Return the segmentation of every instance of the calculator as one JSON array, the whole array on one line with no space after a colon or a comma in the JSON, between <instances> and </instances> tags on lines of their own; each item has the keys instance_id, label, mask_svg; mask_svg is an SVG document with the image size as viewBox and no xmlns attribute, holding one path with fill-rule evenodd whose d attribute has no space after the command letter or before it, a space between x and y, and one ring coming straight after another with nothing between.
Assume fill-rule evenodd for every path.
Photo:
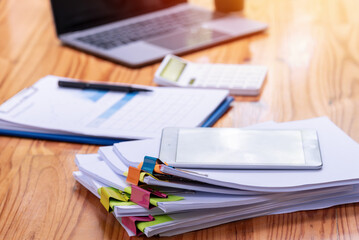
<instances>
[{"instance_id":1,"label":"calculator","mask_svg":"<svg viewBox=\"0 0 359 240\"><path fill-rule=\"evenodd\" d=\"M197 88L227 89L232 95L249 95L254 96L259 94L263 85L267 72L267 67L255 65L229 64L206 64L189 62L179 57L172 55L167 55L162 62L158 70L156 71L154 81L158 84L164 86L192 87Z\"/></svg>"}]
</instances>

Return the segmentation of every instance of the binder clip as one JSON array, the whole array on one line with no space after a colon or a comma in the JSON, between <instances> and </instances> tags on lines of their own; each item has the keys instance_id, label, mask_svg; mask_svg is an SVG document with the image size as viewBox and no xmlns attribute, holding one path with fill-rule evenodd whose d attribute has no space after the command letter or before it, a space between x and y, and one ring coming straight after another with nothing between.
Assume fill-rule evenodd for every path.
<instances>
[{"instance_id":1,"label":"binder clip","mask_svg":"<svg viewBox=\"0 0 359 240\"><path fill-rule=\"evenodd\" d=\"M98 189L98 192L101 197L100 200L101 203L105 208L108 212L112 212L113 210L110 203L113 200L121 201L123 202L127 202L129 199L129 197L123 192L111 187L102 187Z\"/></svg>"},{"instance_id":2,"label":"binder clip","mask_svg":"<svg viewBox=\"0 0 359 240\"><path fill-rule=\"evenodd\" d=\"M136 185L137 187L140 177L141 169L130 166L129 167L128 174L126 180L129 183L133 185Z\"/></svg>"},{"instance_id":3,"label":"binder clip","mask_svg":"<svg viewBox=\"0 0 359 240\"><path fill-rule=\"evenodd\" d=\"M150 209L150 199L151 195L154 196L161 198L167 198L167 195L156 190L150 189L152 188L147 188L145 189L135 185L132 185L131 191L131 195L130 200L135 203L145 208Z\"/></svg>"},{"instance_id":4,"label":"binder clip","mask_svg":"<svg viewBox=\"0 0 359 240\"><path fill-rule=\"evenodd\" d=\"M126 180L129 183L137 186L139 181L141 178L141 172L143 172L152 176L153 178L153 172L164 174L159 170L162 164L168 165L166 163L157 158L146 156L145 155L143 162L139 164L137 168L130 166L129 167Z\"/></svg>"},{"instance_id":5,"label":"binder clip","mask_svg":"<svg viewBox=\"0 0 359 240\"><path fill-rule=\"evenodd\" d=\"M151 174L153 174L153 172L164 174L160 171L160 168L162 164L167 165L169 165L168 164L162 161L158 158L147 156L145 156L143 162L139 164L138 168L139 168L143 171L147 172Z\"/></svg>"},{"instance_id":6,"label":"binder clip","mask_svg":"<svg viewBox=\"0 0 359 240\"><path fill-rule=\"evenodd\" d=\"M157 162L157 158L146 156L145 155L141 169L143 171L147 172L151 174L153 174L153 172L155 168Z\"/></svg>"},{"instance_id":7,"label":"binder clip","mask_svg":"<svg viewBox=\"0 0 359 240\"><path fill-rule=\"evenodd\" d=\"M136 216L126 217L122 217L121 221L123 225L124 225L131 231L137 235L135 236L139 236L143 234L143 233L138 230L136 226L136 222L146 222L153 221L154 219L154 217L150 215L148 216Z\"/></svg>"}]
</instances>

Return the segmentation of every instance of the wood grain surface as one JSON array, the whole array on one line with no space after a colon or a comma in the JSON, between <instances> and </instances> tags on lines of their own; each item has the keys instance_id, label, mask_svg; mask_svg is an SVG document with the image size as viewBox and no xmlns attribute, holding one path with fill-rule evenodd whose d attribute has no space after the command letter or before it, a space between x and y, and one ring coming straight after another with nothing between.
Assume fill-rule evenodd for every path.
<instances>
[{"instance_id":1,"label":"wood grain surface","mask_svg":"<svg viewBox=\"0 0 359 240\"><path fill-rule=\"evenodd\" d=\"M281 122L323 116L327 116L355 140L359 141L359 0L246 0L243 15L269 24L268 31L182 56L190 60L198 62L263 64L270 67L265 87L259 97L237 97L231 109L217 122L216 127L241 127L270 120ZM93 195L74 180L72 173L76 168L74 161L75 153L97 153L98 146L65 143L0 136L0 239L130 239L112 215L108 214ZM159 63L137 69L132 69L62 46L56 37L48 0L0 0L0 104L22 89L31 85L40 78L49 74L88 80L154 85L152 78ZM177 240L240 239L359 239L359 204L350 204L326 209L260 217L226 224L165 239ZM192 0L192 2L212 9L214 4L208 0Z\"/></svg>"}]
</instances>

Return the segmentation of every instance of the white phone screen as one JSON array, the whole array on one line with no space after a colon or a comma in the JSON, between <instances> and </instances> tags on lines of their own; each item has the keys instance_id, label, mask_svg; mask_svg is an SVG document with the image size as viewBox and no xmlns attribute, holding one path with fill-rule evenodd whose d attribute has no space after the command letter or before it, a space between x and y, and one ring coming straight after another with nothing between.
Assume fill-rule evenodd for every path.
<instances>
[{"instance_id":1,"label":"white phone screen","mask_svg":"<svg viewBox=\"0 0 359 240\"><path fill-rule=\"evenodd\" d=\"M223 129L219 128L210 130L206 129L179 129L176 156L175 161L179 163L231 163L255 165L292 165L305 164L305 159L303 147L301 131L289 130L272 131L260 130L245 130Z\"/></svg>"}]
</instances>

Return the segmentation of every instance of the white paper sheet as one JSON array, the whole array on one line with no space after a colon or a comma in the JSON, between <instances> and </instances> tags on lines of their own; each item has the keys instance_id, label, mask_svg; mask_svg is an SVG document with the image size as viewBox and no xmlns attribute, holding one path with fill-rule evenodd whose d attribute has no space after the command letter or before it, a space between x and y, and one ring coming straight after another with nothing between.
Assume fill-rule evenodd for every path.
<instances>
[{"instance_id":1,"label":"white paper sheet","mask_svg":"<svg viewBox=\"0 0 359 240\"><path fill-rule=\"evenodd\" d=\"M48 76L41 79L31 87L22 91L4 103L0 107L0 128L7 128L21 130L40 131L46 133L60 133L120 138L137 139L159 137L163 128L167 126L174 126L191 127L200 126L222 102L229 95L227 90L214 90L147 87L153 92L137 92L127 93L97 90L60 88L57 84L58 80L63 78L52 76Z\"/></svg>"},{"instance_id":2,"label":"white paper sheet","mask_svg":"<svg viewBox=\"0 0 359 240\"><path fill-rule=\"evenodd\" d=\"M324 199L329 197L336 198L339 200L345 196L351 196L357 192L353 186L342 186L342 187L323 189L312 191L306 191L289 194L273 194L265 196L249 197L242 197L216 194L200 193L182 193L176 194L185 198L183 201L169 202L160 202L158 207L150 209L146 209L137 205L125 206L115 206L114 213L115 217L134 216L146 216L150 214L154 216L164 214L172 214L177 220L182 218L182 216L187 216L194 211L200 213L204 212L199 209L207 208L208 210L204 213L209 213L215 209L222 209L224 214L229 209L234 211L240 208L242 212L246 214L251 213L267 211L278 207L289 206L291 203L294 207L287 209L295 211L297 205L309 200L312 201L319 199L313 206L320 208ZM78 171L73 173L75 179L99 198L101 197L97 194L97 189L105 185L92 179L81 172ZM176 212L187 211L181 215ZM352 203L353 199L350 200Z\"/></svg>"},{"instance_id":3,"label":"white paper sheet","mask_svg":"<svg viewBox=\"0 0 359 240\"><path fill-rule=\"evenodd\" d=\"M168 236L172 236L193 231L211 227L216 226L227 223L241 220L266 215L272 215L285 213L289 213L299 211L311 210L318 209L322 209L338 205L351 203L355 201L354 199L359 199L359 193L357 193L352 195L335 198L323 199L316 201L305 203L300 204L289 207L280 207L274 210L265 211L252 213L225 218L221 219L217 219L209 222L201 222L197 224L194 224L188 227L181 227L160 233L159 235L162 237Z\"/></svg>"},{"instance_id":4,"label":"white paper sheet","mask_svg":"<svg viewBox=\"0 0 359 240\"><path fill-rule=\"evenodd\" d=\"M162 171L173 175L220 186L234 188L251 191L266 191L271 192L294 191L344 185L359 183L359 160L359 145L341 130L326 117L283 123L259 125L255 128L276 129L316 129L318 133L323 163L322 170L224 170L216 170L190 169L198 174L192 174L180 171L166 166L162 167ZM143 140L137 145L136 141L128 142L125 149L120 143L114 145L124 158L131 159L138 161L142 156L150 154L155 157L158 157L159 140Z\"/></svg>"},{"instance_id":5,"label":"white paper sheet","mask_svg":"<svg viewBox=\"0 0 359 240\"><path fill-rule=\"evenodd\" d=\"M289 194L274 194L267 196L262 196L262 198L269 198L265 201L253 202L249 204L248 200L259 197L250 197L246 200L242 197L225 195L223 196L211 194L203 194L195 195L187 193L183 194L186 199L182 201L160 203L171 207L175 211L181 208L186 209L192 211L180 213L169 213L173 221L146 228L145 232L147 236L158 234L169 236L225 223L242 219L264 215L290 212L302 210L318 209L346 203L356 202L359 198L359 186L348 185L336 188L321 189L317 190L300 192ZM148 210L137 205L129 206L115 207L115 213L121 212L125 214L116 214L118 221L122 220L117 216L136 215L138 216L150 214L156 215L160 213L160 208ZM92 189L87 182L91 182L91 177L87 176L84 181L79 182L94 193L96 188L102 185L99 181L95 186L95 180L92 180ZM200 202L206 202L207 206L212 208L206 210L196 210ZM82 173L74 172L75 179L79 179L78 176ZM232 205L237 200L239 205ZM226 207L228 203L233 207ZM214 205L217 201L218 208ZM195 204L193 206L188 208L191 204ZM132 235L134 233L128 232Z\"/></svg>"},{"instance_id":6,"label":"white paper sheet","mask_svg":"<svg viewBox=\"0 0 359 240\"><path fill-rule=\"evenodd\" d=\"M120 176L113 172L109 166L96 154L77 154L75 160L77 166L78 166L79 170L90 176L90 177L107 185L118 189L122 191L127 187L131 187L126 181L125 176Z\"/></svg>"},{"instance_id":7,"label":"white paper sheet","mask_svg":"<svg viewBox=\"0 0 359 240\"><path fill-rule=\"evenodd\" d=\"M189 192L183 191L174 192L173 194L184 197L184 200L172 202L159 202L158 207L167 213L201 209L206 208L219 208L245 205L264 202L271 202L275 203L279 201L300 199L301 198L312 197L312 198L326 194L332 194L334 193L339 194L344 191L348 191L352 189L351 186L344 186L335 188L320 189L313 191L306 191L290 193L268 194L257 196L246 196L228 195L217 193ZM101 187L102 182L106 182L107 185L115 187L120 183L122 177L118 176L116 177L109 167L94 154L87 155L78 155L77 158L79 169L90 175L85 179L86 181L80 179L80 183L81 183L92 192L97 191L97 189ZM97 181L100 181L96 187L94 183ZM75 177L80 174L73 173ZM123 185L120 189L121 190L125 189ZM114 212L120 212L119 209ZM149 213L143 211L140 213Z\"/></svg>"},{"instance_id":8,"label":"white paper sheet","mask_svg":"<svg viewBox=\"0 0 359 240\"><path fill-rule=\"evenodd\" d=\"M221 194L226 194L247 195L258 195L262 193L260 192L247 191L243 191L236 189L231 189L205 184L207 183L189 182L176 182L160 181L150 176L146 176L144 179L144 182L149 185L159 186L164 187L169 187L173 188L190 190L197 191L207 192ZM100 147L98 152L101 157L111 169L114 172L119 175L123 175L123 173L128 171L128 167L123 160L123 158L118 157L118 155L114 153L114 148L111 146L104 147Z\"/></svg>"},{"instance_id":9,"label":"white paper sheet","mask_svg":"<svg viewBox=\"0 0 359 240\"><path fill-rule=\"evenodd\" d=\"M313 205L318 208L325 208L340 204L353 202L357 201L357 197L353 199L353 196L359 196L359 189L357 185L353 190L340 194L335 193L314 197L301 198L293 200L274 202L270 203L256 204L250 206L234 207L218 209L213 209L210 211L198 210L200 211L172 214L168 215L174 220L145 228L145 234L149 237L165 232L170 235L173 230L184 228L186 232L193 230L202 229L207 227L214 226L225 223L253 217L273 214L285 212L290 212L309 209L313 209ZM195 225L197 228L193 229Z\"/></svg>"}]
</instances>

